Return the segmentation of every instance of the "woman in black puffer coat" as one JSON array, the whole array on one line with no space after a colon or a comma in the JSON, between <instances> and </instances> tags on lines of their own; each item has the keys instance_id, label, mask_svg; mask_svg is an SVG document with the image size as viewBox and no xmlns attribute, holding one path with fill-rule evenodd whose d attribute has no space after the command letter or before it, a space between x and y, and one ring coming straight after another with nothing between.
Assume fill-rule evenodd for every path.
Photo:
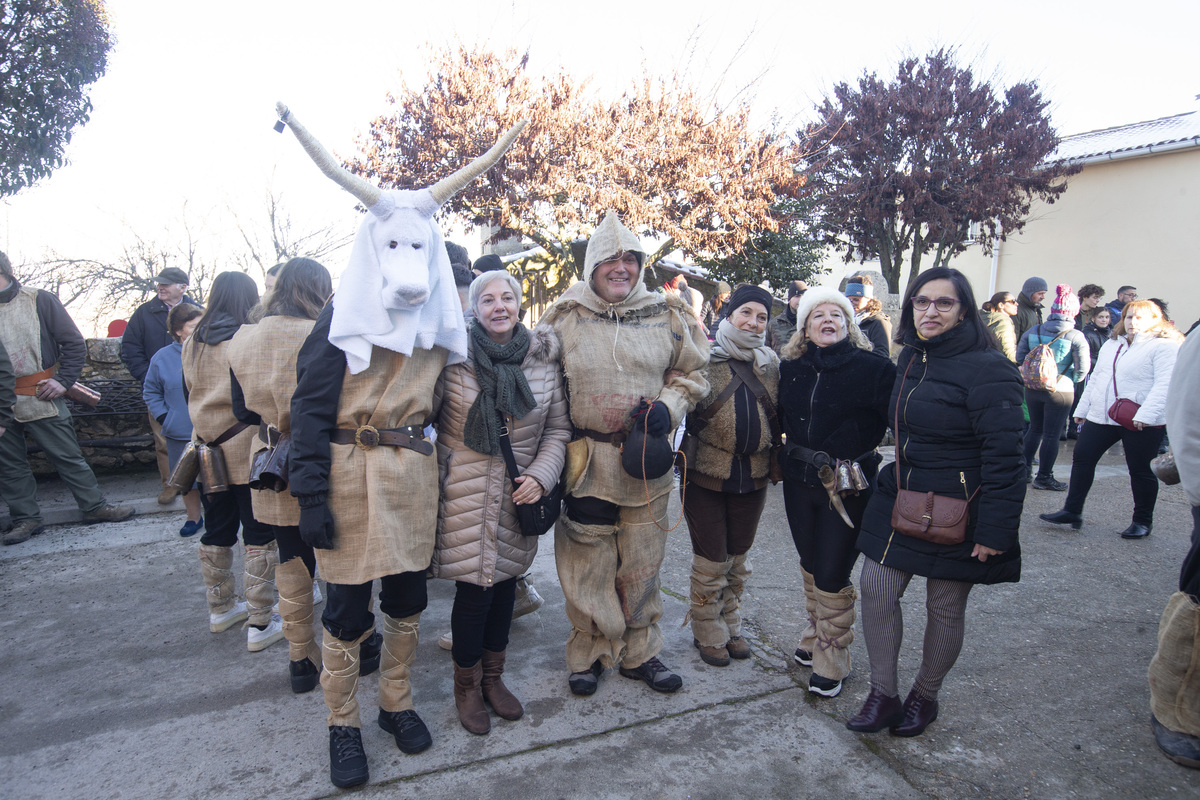
<instances>
[{"instance_id":1,"label":"woman in black puffer coat","mask_svg":"<svg viewBox=\"0 0 1200 800\"><path fill-rule=\"evenodd\" d=\"M973 585L1019 581L1021 564L1018 531L1026 487L1022 451L1022 385L1016 366L1006 358L980 318L968 280L958 270L939 267L920 274L905 297L897 341L904 345L897 367L899 375L890 403L896 434L901 488L970 500L965 540L956 546L935 544L893 531L891 517L897 491L897 467L892 463L881 468L857 544L866 558L860 580L863 628L871 665L871 690L861 712L846 724L853 730L872 732L888 727L897 736L918 736L938 715L937 691L961 650L967 597ZM902 705L898 697L897 664L902 626L900 598L914 574L927 578L927 617L922 662L913 688Z\"/></svg>"},{"instance_id":2,"label":"woman in black puffer coat","mask_svg":"<svg viewBox=\"0 0 1200 800\"><path fill-rule=\"evenodd\" d=\"M833 460L857 461L868 482L873 481L881 458L875 449L887 431L888 401L895 379L896 368L885 353L877 353L856 324L848 298L829 287L808 290L797 309L798 330L784 350L780 382L780 412L787 443L784 459L784 500L790 528L801 563L808 622L795 652L795 661L812 669L808 691L823 697L836 697L850 668L848 647L853 638L855 592L850 575L858 556L856 540L871 489L839 498L849 523L840 514L818 475L818 464Z\"/></svg>"}]
</instances>

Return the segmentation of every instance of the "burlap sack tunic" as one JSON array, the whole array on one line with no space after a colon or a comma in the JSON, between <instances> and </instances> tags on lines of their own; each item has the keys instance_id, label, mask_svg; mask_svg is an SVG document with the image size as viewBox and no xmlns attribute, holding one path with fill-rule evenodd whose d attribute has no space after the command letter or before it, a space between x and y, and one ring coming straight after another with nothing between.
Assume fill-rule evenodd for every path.
<instances>
[{"instance_id":1,"label":"burlap sack tunic","mask_svg":"<svg viewBox=\"0 0 1200 800\"><path fill-rule=\"evenodd\" d=\"M228 361L242 389L246 407L261 417L263 421L284 433L291 432L291 399L296 387L296 363L298 352L314 325L314 320L276 315L263 318L257 325L243 326L229 343ZM299 502L287 491L277 492L265 490L252 492L254 518L263 523L279 527L299 525ZM251 465L256 454L268 447L256 428L249 457Z\"/></svg>"},{"instance_id":2,"label":"burlap sack tunic","mask_svg":"<svg viewBox=\"0 0 1200 800\"><path fill-rule=\"evenodd\" d=\"M438 484L436 458L406 448L381 446L367 451L354 444L331 444L327 502L337 530L333 549L314 551L321 576L332 583L358 585L387 575L425 570L431 562L436 536ZM434 387L449 354L440 346L431 350L415 349L411 357L374 346L369 367L356 375L346 370L337 415L337 428L353 430L368 424L378 429L423 425L431 416Z\"/></svg>"},{"instance_id":3,"label":"burlap sack tunic","mask_svg":"<svg viewBox=\"0 0 1200 800\"><path fill-rule=\"evenodd\" d=\"M201 343L193 336L183 344L182 359L185 384L188 391L188 410L193 424L194 438L211 443L238 422L233 412L229 357L232 339L214 345ZM243 485L249 482L249 458L257 434L249 427L220 445L225 460L229 483L233 485Z\"/></svg>"},{"instance_id":4,"label":"burlap sack tunic","mask_svg":"<svg viewBox=\"0 0 1200 800\"><path fill-rule=\"evenodd\" d=\"M575 428L609 433L628 429L629 415L643 397L666 405L675 426L709 389L703 373L709 358L709 341L689 307L676 297L658 295L645 288L640 270L629 296L617 304L606 303L590 285L596 264L622 251L644 253L638 239L610 214L597 228L588 246L583 279L572 286L544 315L538 326L552 329L559 338L568 390L570 415ZM582 470L567 488L570 496L599 498L619 506L616 525L581 524L564 513L555 528L556 562L572 630L565 649L569 671L585 671L597 659L605 666L637 667L661 651L659 573L665 552L667 496L674 484L671 473L650 481L636 479L623 472L619 447L583 437L569 445L568 469Z\"/></svg>"}]
</instances>

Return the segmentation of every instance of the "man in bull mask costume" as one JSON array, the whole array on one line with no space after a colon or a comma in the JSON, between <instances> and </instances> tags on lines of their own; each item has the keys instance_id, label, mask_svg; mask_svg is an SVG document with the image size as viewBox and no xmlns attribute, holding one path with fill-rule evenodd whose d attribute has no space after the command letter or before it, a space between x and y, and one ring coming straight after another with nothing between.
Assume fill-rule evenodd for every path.
<instances>
[{"instance_id":1,"label":"man in bull mask costume","mask_svg":"<svg viewBox=\"0 0 1200 800\"><path fill-rule=\"evenodd\" d=\"M667 693L680 689L683 680L658 660L662 639L658 623L663 611L659 579L669 523L666 518L668 495L674 485L668 454L664 473L637 478L623 467L622 449L637 449L627 437L661 438L671 430L709 389L703 373L709 358L709 342L690 307L677 297L649 292L643 281L646 253L637 236L610 211L587 242L583 277L549 308L538 325L551 328L560 341L575 437L568 450L566 509L556 525L554 554L572 628L567 644L569 687L575 695L593 695L604 667L619 667L623 676L643 681L654 690Z\"/></svg>"},{"instance_id":2,"label":"man in bull mask costume","mask_svg":"<svg viewBox=\"0 0 1200 800\"><path fill-rule=\"evenodd\" d=\"M290 466L290 489L301 505L300 534L314 549L320 573L327 582L321 682L328 711L331 780L338 787L356 786L369 780L356 695L362 646L376 630L371 601L373 580L380 579L379 607L383 614L378 725L394 736L398 747L405 753L420 753L431 745L429 730L413 708L409 676L417 645L420 615L426 606L425 572L433 554L437 512L437 463L422 430L431 413L434 385L444 365L465 360L467 337L445 244L433 216L441 204L496 162L510 146L523 124L508 132L495 147L464 169L424 190L384 192L342 169L281 104L279 114L324 172L357 197L370 212L358 232L348 265L333 301L323 310L297 359L298 384L291 406L293 441Z\"/></svg>"}]
</instances>

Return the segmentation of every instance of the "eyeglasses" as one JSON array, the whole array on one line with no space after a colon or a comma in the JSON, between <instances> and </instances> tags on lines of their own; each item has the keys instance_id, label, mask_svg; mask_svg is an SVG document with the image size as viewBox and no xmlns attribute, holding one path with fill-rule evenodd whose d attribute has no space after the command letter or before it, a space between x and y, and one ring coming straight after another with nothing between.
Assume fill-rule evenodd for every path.
<instances>
[{"instance_id":1,"label":"eyeglasses","mask_svg":"<svg viewBox=\"0 0 1200 800\"><path fill-rule=\"evenodd\" d=\"M942 297L935 300L922 296L915 296L911 298L911 303L914 308L919 311L926 311L932 302L937 311L944 313L952 310L959 302L957 299Z\"/></svg>"}]
</instances>

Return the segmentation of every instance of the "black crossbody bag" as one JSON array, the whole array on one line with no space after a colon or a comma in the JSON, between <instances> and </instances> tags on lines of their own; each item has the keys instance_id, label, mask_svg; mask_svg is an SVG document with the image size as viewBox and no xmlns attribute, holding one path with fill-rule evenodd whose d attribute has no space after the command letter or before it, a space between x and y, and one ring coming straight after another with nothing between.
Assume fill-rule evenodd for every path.
<instances>
[{"instance_id":1,"label":"black crossbody bag","mask_svg":"<svg viewBox=\"0 0 1200 800\"><path fill-rule=\"evenodd\" d=\"M542 496L537 502L530 504L514 504L521 532L524 536L537 537L549 532L560 515L565 493L565 483L560 479L554 486L545 490ZM520 476L508 433L508 428L501 416L500 444L508 475L515 490L517 485L516 478Z\"/></svg>"}]
</instances>

